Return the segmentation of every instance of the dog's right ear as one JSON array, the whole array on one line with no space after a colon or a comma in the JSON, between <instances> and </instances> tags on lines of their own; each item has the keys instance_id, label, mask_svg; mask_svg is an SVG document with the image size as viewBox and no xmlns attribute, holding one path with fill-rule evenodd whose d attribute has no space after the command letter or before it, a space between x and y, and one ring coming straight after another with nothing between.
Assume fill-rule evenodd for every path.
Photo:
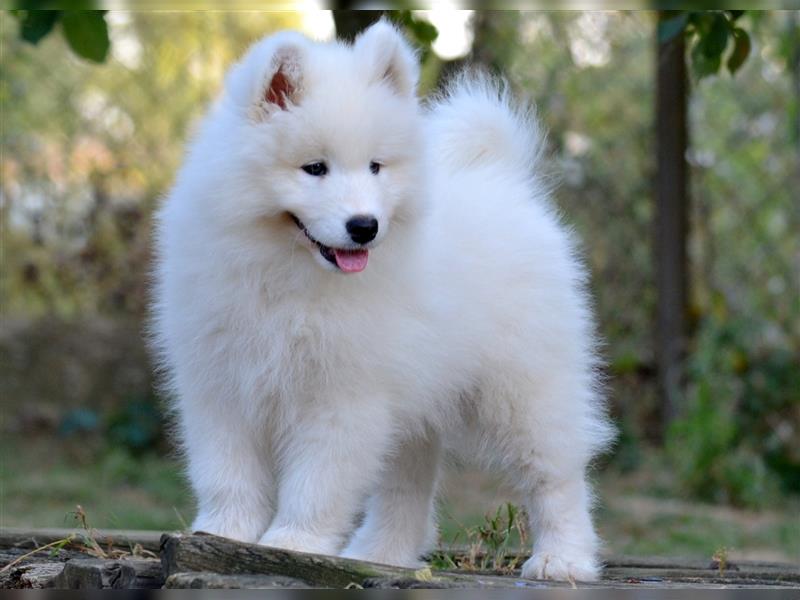
<instances>
[{"instance_id":1,"label":"dog's right ear","mask_svg":"<svg viewBox=\"0 0 800 600\"><path fill-rule=\"evenodd\" d=\"M283 32L267 38L253 46L241 62L230 73L227 85L230 94L237 104L246 110L251 119L258 122L267 120L278 111L285 110L299 103L303 93L303 65L307 40L300 34L293 32Z\"/></svg>"}]
</instances>

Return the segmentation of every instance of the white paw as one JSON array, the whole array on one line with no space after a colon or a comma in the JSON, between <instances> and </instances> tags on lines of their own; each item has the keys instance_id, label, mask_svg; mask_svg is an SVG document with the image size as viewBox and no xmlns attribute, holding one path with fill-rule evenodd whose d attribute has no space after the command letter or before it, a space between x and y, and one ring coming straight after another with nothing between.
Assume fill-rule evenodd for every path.
<instances>
[{"instance_id":1,"label":"white paw","mask_svg":"<svg viewBox=\"0 0 800 600\"><path fill-rule=\"evenodd\" d=\"M248 543L255 543L264 529L259 530L258 526L244 521L230 518L215 518L202 514L197 516L190 529L195 532L203 532L236 540Z\"/></svg>"},{"instance_id":2,"label":"white paw","mask_svg":"<svg viewBox=\"0 0 800 600\"><path fill-rule=\"evenodd\" d=\"M402 556L396 552L392 552L387 549L382 550L354 547L350 545L339 555L343 558L351 559L414 569L419 569L427 566L427 563L416 557L408 556Z\"/></svg>"},{"instance_id":3,"label":"white paw","mask_svg":"<svg viewBox=\"0 0 800 600\"><path fill-rule=\"evenodd\" d=\"M525 562L522 568L522 577L530 579L544 579L568 581L596 581L599 576L599 569L592 557L574 557L560 556L554 553L538 552Z\"/></svg>"},{"instance_id":4,"label":"white paw","mask_svg":"<svg viewBox=\"0 0 800 600\"><path fill-rule=\"evenodd\" d=\"M299 529L284 527L275 527L268 530L259 540L259 544L271 547L300 552L331 555L335 554L338 544L338 540L322 537Z\"/></svg>"}]
</instances>

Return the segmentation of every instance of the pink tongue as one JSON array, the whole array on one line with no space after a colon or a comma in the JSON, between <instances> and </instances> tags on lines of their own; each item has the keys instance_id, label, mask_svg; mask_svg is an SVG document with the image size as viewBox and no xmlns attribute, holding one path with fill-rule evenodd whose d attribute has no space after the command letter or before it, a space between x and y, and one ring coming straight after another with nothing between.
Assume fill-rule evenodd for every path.
<instances>
[{"instance_id":1,"label":"pink tongue","mask_svg":"<svg viewBox=\"0 0 800 600\"><path fill-rule=\"evenodd\" d=\"M346 250L334 249L334 252L337 265L342 271L350 273L363 271L367 266L369 250Z\"/></svg>"}]
</instances>

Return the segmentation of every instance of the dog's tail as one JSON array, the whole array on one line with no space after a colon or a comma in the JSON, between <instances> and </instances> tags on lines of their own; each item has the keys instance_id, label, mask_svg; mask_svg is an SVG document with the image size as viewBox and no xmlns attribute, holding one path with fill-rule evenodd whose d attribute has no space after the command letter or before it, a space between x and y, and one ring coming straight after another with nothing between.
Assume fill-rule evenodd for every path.
<instances>
[{"instance_id":1,"label":"dog's tail","mask_svg":"<svg viewBox=\"0 0 800 600\"><path fill-rule=\"evenodd\" d=\"M480 72L467 71L458 75L446 86L445 90L431 105L431 123L436 141L436 155L430 158L437 161L444 161L455 168L469 168L484 164L505 165L512 169L532 174L544 147L544 136L531 108L517 103L512 99L508 83Z\"/></svg>"}]
</instances>

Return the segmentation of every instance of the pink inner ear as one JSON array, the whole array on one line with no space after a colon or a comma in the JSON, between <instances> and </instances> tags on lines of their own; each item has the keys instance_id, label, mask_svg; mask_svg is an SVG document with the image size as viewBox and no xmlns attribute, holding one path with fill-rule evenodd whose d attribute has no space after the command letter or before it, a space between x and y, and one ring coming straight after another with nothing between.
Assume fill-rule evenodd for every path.
<instances>
[{"instance_id":1,"label":"pink inner ear","mask_svg":"<svg viewBox=\"0 0 800 600\"><path fill-rule=\"evenodd\" d=\"M268 103L276 104L282 109L286 109L287 102L294 90L287 76L279 69L273 77L265 94L265 98Z\"/></svg>"}]
</instances>

